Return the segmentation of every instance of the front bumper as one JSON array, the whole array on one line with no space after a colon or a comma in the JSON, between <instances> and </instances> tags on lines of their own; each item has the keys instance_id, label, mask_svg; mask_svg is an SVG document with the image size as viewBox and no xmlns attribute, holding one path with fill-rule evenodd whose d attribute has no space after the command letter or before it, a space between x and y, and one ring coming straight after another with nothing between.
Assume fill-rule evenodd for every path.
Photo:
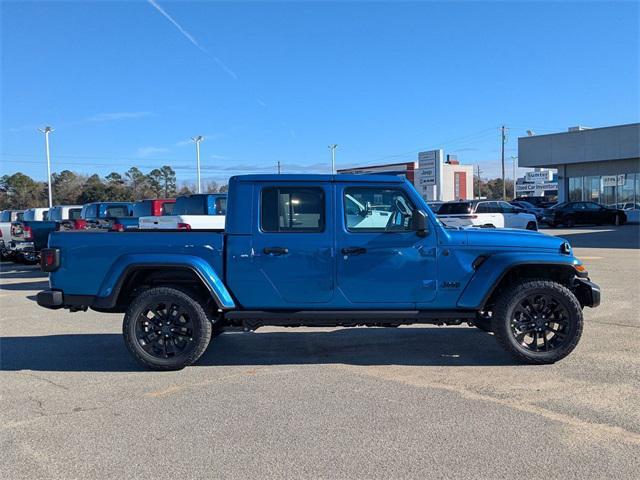
<instances>
[{"instance_id":1,"label":"front bumper","mask_svg":"<svg viewBox=\"0 0 640 480\"><path fill-rule=\"evenodd\" d=\"M601 295L600 287L596 284L588 280L588 279L576 277L574 285L574 291L582 306L587 306L594 308L600 305Z\"/></svg>"},{"instance_id":2,"label":"front bumper","mask_svg":"<svg viewBox=\"0 0 640 480\"><path fill-rule=\"evenodd\" d=\"M14 252L35 252L35 247L34 242L17 241L11 241L10 244L10 250Z\"/></svg>"}]
</instances>

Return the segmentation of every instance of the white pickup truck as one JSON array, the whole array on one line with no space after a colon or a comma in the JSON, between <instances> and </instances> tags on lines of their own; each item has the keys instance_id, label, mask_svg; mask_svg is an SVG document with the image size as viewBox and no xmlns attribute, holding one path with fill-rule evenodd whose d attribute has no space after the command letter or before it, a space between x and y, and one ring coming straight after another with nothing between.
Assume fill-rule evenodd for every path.
<instances>
[{"instance_id":1,"label":"white pickup truck","mask_svg":"<svg viewBox=\"0 0 640 480\"><path fill-rule=\"evenodd\" d=\"M227 199L226 194L194 194L182 196L177 198L173 210L172 215L154 216L144 216L139 218L139 230L201 230L214 229L219 230L225 228L226 205Z\"/></svg>"}]
</instances>

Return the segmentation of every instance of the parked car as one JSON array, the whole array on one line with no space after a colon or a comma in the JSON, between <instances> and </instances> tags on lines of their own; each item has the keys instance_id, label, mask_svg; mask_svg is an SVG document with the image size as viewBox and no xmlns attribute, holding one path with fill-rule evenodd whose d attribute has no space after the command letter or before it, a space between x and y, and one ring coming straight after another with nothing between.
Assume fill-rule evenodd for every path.
<instances>
[{"instance_id":1,"label":"parked car","mask_svg":"<svg viewBox=\"0 0 640 480\"><path fill-rule=\"evenodd\" d=\"M65 231L68 230L76 230L75 225L76 221L81 219L82 205L59 205L51 208L48 213L48 220L57 222L59 230Z\"/></svg>"},{"instance_id":2,"label":"parked car","mask_svg":"<svg viewBox=\"0 0 640 480\"><path fill-rule=\"evenodd\" d=\"M623 210L627 211L628 210L640 210L640 203L626 202L622 203L620 203L609 205L606 206L609 208L611 208Z\"/></svg>"},{"instance_id":3,"label":"parked car","mask_svg":"<svg viewBox=\"0 0 640 480\"><path fill-rule=\"evenodd\" d=\"M78 230L109 229L111 224L110 219L116 217L124 217L131 216L133 211L133 202L95 202L83 205L80 219L74 221L74 227Z\"/></svg>"},{"instance_id":4,"label":"parked car","mask_svg":"<svg viewBox=\"0 0 640 480\"><path fill-rule=\"evenodd\" d=\"M32 208L24 211L22 219L11 223L11 234L9 248L13 260L21 263L34 264L38 262L40 251L47 246L48 237L51 232L57 229L57 222L46 220L48 208Z\"/></svg>"},{"instance_id":5,"label":"parked car","mask_svg":"<svg viewBox=\"0 0 640 480\"><path fill-rule=\"evenodd\" d=\"M181 230L225 229L225 224L226 206L227 198L227 194L193 194L182 196L177 198L171 214L159 216L144 216L139 218L139 228L146 230L164 229Z\"/></svg>"},{"instance_id":6,"label":"parked car","mask_svg":"<svg viewBox=\"0 0 640 480\"><path fill-rule=\"evenodd\" d=\"M525 213L508 203L503 201L481 200L472 200L468 201L457 201L444 203L440 208L437 216L445 225L460 227L476 226L488 228L515 228L531 230L537 230L538 226L535 215Z\"/></svg>"},{"instance_id":7,"label":"parked car","mask_svg":"<svg viewBox=\"0 0 640 480\"><path fill-rule=\"evenodd\" d=\"M552 198L556 197L542 196L523 196L521 197L516 197L513 201L525 201L533 205L538 208L548 208L552 206L558 202Z\"/></svg>"},{"instance_id":8,"label":"parked car","mask_svg":"<svg viewBox=\"0 0 640 480\"><path fill-rule=\"evenodd\" d=\"M524 212L535 216L537 221L540 222L542 218L543 208L539 208L528 202L524 201L512 201L508 202L515 207L520 209Z\"/></svg>"},{"instance_id":9,"label":"parked car","mask_svg":"<svg viewBox=\"0 0 640 480\"><path fill-rule=\"evenodd\" d=\"M21 220L23 216L23 210L3 210L0 214L0 260L9 260L12 258L12 254L9 249L9 245L11 238L11 224L12 222Z\"/></svg>"},{"instance_id":10,"label":"parked car","mask_svg":"<svg viewBox=\"0 0 640 480\"><path fill-rule=\"evenodd\" d=\"M427 204L431 209L434 214L438 214L438 212L441 207L444 203L445 202L437 201L427 201Z\"/></svg>"},{"instance_id":11,"label":"parked car","mask_svg":"<svg viewBox=\"0 0 640 480\"><path fill-rule=\"evenodd\" d=\"M155 199L151 200L142 200L134 203L133 207L132 216L116 217L110 219L109 230L121 232L128 230L137 230L139 227L139 218L145 216L153 216L157 217L172 214L175 199Z\"/></svg>"},{"instance_id":12,"label":"parked car","mask_svg":"<svg viewBox=\"0 0 640 480\"><path fill-rule=\"evenodd\" d=\"M543 215L543 222L553 228L560 225L564 225L570 227L581 224L591 224L600 225L604 224L623 225L627 220L627 216L623 210L610 208L601 205L594 202L565 202L544 210Z\"/></svg>"},{"instance_id":13,"label":"parked car","mask_svg":"<svg viewBox=\"0 0 640 480\"><path fill-rule=\"evenodd\" d=\"M582 307L599 305L600 292L565 240L535 232L513 230L444 228L411 184L395 176L371 175L247 175L229 179L229 213L225 232L191 231L124 232L118 235L53 233L40 265L49 273L50 288L36 295L39 306L105 312L124 312L123 339L132 356L146 367L158 370L180 369L195 362L205 350L214 334L231 325L251 330L267 325L290 326L395 326L414 323L459 325L468 322L492 331L498 342L518 360L534 364L552 363L567 356L579 342L583 324ZM354 200L365 209L352 210Z\"/></svg>"}]
</instances>

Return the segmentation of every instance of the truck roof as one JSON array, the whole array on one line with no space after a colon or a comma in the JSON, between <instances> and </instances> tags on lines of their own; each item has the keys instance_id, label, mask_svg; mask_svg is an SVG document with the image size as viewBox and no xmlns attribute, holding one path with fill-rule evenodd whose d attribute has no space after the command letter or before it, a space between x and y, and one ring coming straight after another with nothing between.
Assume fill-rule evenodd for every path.
<instances>
[{"instance_id":1,"label":"truck roof","mask_svg":"<svg viewBox=\"0 0 640 480\"><path fill-rule=\"evenodd\" d=\"M393 175L363 174L339 174L335 175L329 174L254 174L250 175L242 175L231 177L230 181L245 182L352 182L375 183L404 183L404 178Z\"/></svg>"}]
</instances>

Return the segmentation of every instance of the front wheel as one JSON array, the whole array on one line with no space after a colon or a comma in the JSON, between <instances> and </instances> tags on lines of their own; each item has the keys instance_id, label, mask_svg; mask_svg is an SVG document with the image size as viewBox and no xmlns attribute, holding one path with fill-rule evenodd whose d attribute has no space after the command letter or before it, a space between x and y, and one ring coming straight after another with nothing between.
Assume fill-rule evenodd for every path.
<instances>
[{"instance_id":1,"label":"front wheel","mask_svg":"<svg viewBox=\"0 0 640 480\"><path fill-rule=\"evenodd\" d=\"M530 364L548 364L553 363L567 356L576 346L581 336L583 327L583 318L581 306L573 293L563 285L547 280L529 280L520 281L503 292L494 307L492 319L492 330L500 344L519 361Z\"/></svg>"},{"instance_id":2,"label":"front wheel","mask_svg":"<svg viewBox=\"0 0 640 480\"><path fill-rule=\"evenodd\" d=\"M211 322L201 304L185 292L172 287L158 287L143 292L132 302L124 318L123 325L123 335L126 346L137 361L147 368L154 370L179 370L195 362L205 351L211 339L212 333Z\"/></svg>"}]
</instances>

